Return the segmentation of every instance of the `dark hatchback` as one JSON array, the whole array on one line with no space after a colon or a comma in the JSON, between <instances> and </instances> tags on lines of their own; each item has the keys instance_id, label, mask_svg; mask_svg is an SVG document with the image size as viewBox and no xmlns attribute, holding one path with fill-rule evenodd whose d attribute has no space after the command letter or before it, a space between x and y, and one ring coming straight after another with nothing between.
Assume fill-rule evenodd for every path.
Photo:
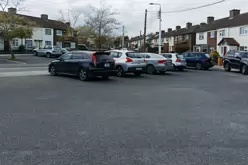
<instances>
[{"instance_id":1,"label":"dark hatchback","mask_svg":"<svg viewBox=\"0 0 248 165\"><path fill-rule=\"evenodd\" d=\"M111 76L116 75L115 62L109 55L109 53L105 52L100 52L80 51L76 51L74 52L69 52L59 57L58 59L51 62L48 69L51 75L55 76L56 75L60 74L78 76L80 80L85 81L89 80L89 79L97 76L101 76L103 79L107 79Z\"/></svg>"},{"instance_id":2,"label":"dark hatchback","mask_svg":"<svg viewBox=\"0 0 248 165\"><path fill-rule=\"evenodd\" d=\"M211 57L208 54L199 52L186 52L182 54L186 60L187 64L187 67L193 67L197 69L198 70L204 69L207 70L212 67L214 66L214 64Z\"/></svg>"}]
</instances>

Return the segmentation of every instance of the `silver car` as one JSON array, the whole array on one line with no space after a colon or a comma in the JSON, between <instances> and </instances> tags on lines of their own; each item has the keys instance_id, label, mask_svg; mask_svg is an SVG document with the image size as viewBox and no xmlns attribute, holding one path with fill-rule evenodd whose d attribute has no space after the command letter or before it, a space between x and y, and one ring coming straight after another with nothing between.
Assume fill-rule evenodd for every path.
<instances>
[{"instance_id":1,"label":"silver car","mask_svg":"<svg viewBox=\"0 0 248 165\"><path fill-rule=\"evenodd\" d=\"M39 49L35 49L33 50L33 54L36 56L46 56L48 58L54 57L58 57L62 55L64 53L62 49L60 47L56 46L46 46L43 48Z\"/></svg>"},{"instance_id":2,"label":"silver car","mask_svg":"<svg viewBox=\"0 0 248 165\"><path fill-rule=\"evenodd\" d=\"M139 53L145 58L146 64L146 70L148 74L156 74L157 72L164 73L168 70L169 70L173 67L172 62L172 60L166 58L161 55L152 53Z\"/></svg>"},{"instance_id":3,"label":"silver car","mask_svg":"<svg viewBox=\"0 0 248 165\"><path fill-rule=\"evenodd\" d=\"M144 58L137 53L135 52L124 50L112 50L107 52L110 52L110 56L115 60L115 63L117 71L117 76L121 77L125 75L127 73L132 73L136 76L140 76L145 70L146 64Z\"/></svg>"},{"instance_id":4,"label":"silver car","mask_svg":"<svg viewBox=\"0 0 248 165\"><path fill-rule=\"evenodd\" d=\"M184 57L182 56L184 55L180 55L176 53L166 53L162 54L163 56L172 60L173 66L173 70L179 70L181 71L185 69L187 65L187 63Z\"/></svg>"}]
</instances>

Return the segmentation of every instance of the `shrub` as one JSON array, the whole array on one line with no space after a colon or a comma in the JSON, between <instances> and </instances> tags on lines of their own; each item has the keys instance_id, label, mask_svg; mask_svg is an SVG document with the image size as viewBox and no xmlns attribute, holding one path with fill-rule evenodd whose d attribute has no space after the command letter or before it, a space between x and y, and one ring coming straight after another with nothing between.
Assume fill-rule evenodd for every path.
<instances>
[{"instance_id":1,"label":"shrub","mask_svg":"<svg viewBox=\"0 0 248 165\"><path fill-rule=\"evenodd\" d=\"M220 56L218 52L216 51L218 50L214 50L214 51L210 53L210 55L212 58L214 62L214 63L218 63L218 59Z\"/></svg>"},{"instance_id":2,"label":"shrub","mask_svg":"<svg viewBox=\"0 0 248 165\"><path fill-rule=\"evenodd\" d=\"M25 46L24 45L20 45L19 48L19 52L25 52Z\"/></svg>"}]
</instances>

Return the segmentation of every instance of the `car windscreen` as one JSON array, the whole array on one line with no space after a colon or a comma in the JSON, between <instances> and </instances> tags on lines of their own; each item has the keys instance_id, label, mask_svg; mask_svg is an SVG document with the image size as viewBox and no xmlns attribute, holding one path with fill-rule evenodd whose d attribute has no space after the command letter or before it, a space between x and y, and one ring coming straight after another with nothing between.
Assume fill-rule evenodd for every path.
<instances>
[{"instance_id":1,"label":"car windscreen","mask_svg":"<svg viewBox=\"0 0 248 165\"><path fill-rule=\"evenodd\" d=\"M207 58L211 58L209 54L205 54L205 55Z\"/></svg>"},{"instance_id":2,"label":"car windscreen","mask_svg":"<svg viewBox=\"0 0 248 165\"><path fill-rule=\"evenodd\" d=\"M248 52L241 52L240 54L242 58L248 58Z\"/></svg>"},{"instance_id":3,"label":"car windscreen","mask_svg":"<svg viewBox=\"0 0 248 165\"><path fill-rule=\"evenodd\" d=\"M127 54L126 52L127 57L132 58L143 58L141 53L132 52L128 52Z\"/></svg>"}]
</instances>

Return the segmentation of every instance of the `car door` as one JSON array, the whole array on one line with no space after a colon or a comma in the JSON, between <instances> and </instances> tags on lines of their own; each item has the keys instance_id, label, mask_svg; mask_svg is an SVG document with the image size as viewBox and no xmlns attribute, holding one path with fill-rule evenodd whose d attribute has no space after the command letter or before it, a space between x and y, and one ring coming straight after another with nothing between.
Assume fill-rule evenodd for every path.
<instances>
[{"instance_id":1,"label":"car door","mask_svg":"<svg viewBox=\"0 0 248 165\"><path fill-rule=\"evenodd\" d=\"M67 74L69 73L68 68L68 63L70 60L72 55L71 53L67 53L63 55L59 58L58 59L59 61L56 65L57 72Z\"/></svg>"},{"instance_id":2,"label":"car door","mask_svg":"<svg viewBox=\"0 0 248 165\"><path fill-rule=\"evenodd\" d=\"M234 55L234 57L232 61L232 67L236 69L240 69L241 61L241 56L239 52L236 52Z\"/></svg>"},{"instance_id":3,"label":"car door","mask_svg":"<svg viewBox=\"0 0 248 165\"><path fill-rule=\"evenodd\" d=\"M83 58L83 53L79 52L81 53L72 53L71 59L67 61L66 65L68 74L75 75L77 75L79 66L79 62L81 62Z\"/></svg>"},{"instance_id":4,"label":"car door","mask_svg":"<svg viewBox=\"0 0 248 165\"><path fill-rule=\"evenodd\" d=\"M186 61L188 67L192 67L193 66L192 63L192 58L191 58L189 53L184 53L182 54Z\"/></svg>"},{"instance_id":5,"label":"car door","mask_svg":"<svg viewBox=\"0 0 248 165\"><path fill-rule=\"evenodd\" d=\"M236 68L235 63L235 57L234 59L235 52L232 50L228 51L228 53L226 55L226 60L230 62L231 68Z\"/></svg>"}]
</instances>

